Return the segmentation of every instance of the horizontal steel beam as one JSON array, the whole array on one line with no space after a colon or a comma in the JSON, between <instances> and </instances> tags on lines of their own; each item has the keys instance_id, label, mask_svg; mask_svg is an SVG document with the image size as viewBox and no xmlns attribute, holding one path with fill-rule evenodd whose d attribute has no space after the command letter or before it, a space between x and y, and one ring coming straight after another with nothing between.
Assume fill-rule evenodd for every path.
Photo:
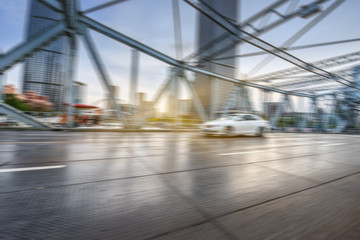
<instances>
[{"instance_id":1,"label":"horizontal steel beam","mask_svg":"<svg viewBox=\"0 0 360 240\"><path fill-rule=\"evenodd\" d=\"M355 52L348 54L342 55L326 59L310 63L312 65L316 66L320 68L328 68L346 64L357 61L360 61L360 51L356 52ZM257 76L258 77L253 77L252 80L257 81L265 81L277 79L282 78L293 75L300 74L308 72L307 70L301 69L296 67L294 68L290 68L278 71L265 74Z\"/></svg>"},{"instance_id":2,"label":"horizontal steel beam","mask_svg":"<svg viewBox=\"0 0 360 240\"><path fill-rule=\"evenodd\" d=\"M181 63L178 61L154 49L147 46L116 31L88 17L81 15L80 17L80 21L84 23L85 25L94 30L117 41L121 42L129 46L147 54L164 62L170 65L177 66Z\"/></svg>"},{"instance_id":3,"label":"horizontal steel beam","mask_svg":"<svg viewBox=\"0 0 360 240\"><path fill-rule=\"evenodd\" d=\"M116 4L126 1L128 0L114 0L109 2L93 7L82 12L83 13L88 13L103 9L104 8L109 7Z\"/></svg>"},{"instance_id":4,"label":"horizontal steel beam","mask_svg":"<svg viewBox=\"0 0 360 240\"><path fill-rule=\"evenodd\" d=\"M266 90L283 94L293 95L294 96L309 97L313 97L315 96L308 94L304 94L290 91L280 90L282 89L273 88L262 85L249 82L229 77L219 74L211 72L195 67L187 65L183 65L179 67L183 67L185 69L193 72L202 74L213 77L230 82L237 84L242 84L242 85L256 88Z\"/></svg>"},{"instance_id":5,"label":"horizontal steel beam","mask_svg":"<svg viewBox=\"0 0 360 240\"><path fill-rule=\"evenodd\" d=\"M45 45L56 38L66 30L65 23L63 22L57 22L52 25L40 34L29 40L25 41L19 45L15 47L8 52L1 56L0 61L0 73L4 71L9 68L16 63L23 60L28 57L39 48Z\"/></svg>"},{"instance_id":6,"label":"horizontal steel beam","mask_svg":"<svg viewBox=\"0 0 360 240\"><path fill-rule=\"evenodd\" d=\"M55 11L59 12L63 11L63 7L60 1L54 0L36 0L43 4Z\"/></svg>"},{"instance_id":7,"label":"horizontal steel beam","mask_svg":"<svg viewBox=\"0 0 360 240\"><path fill-rule=\"evenodd\" d=\"M284 47L278 47L281 49L285 51L290 51L304 49L320 47L338 44L341 44L353 42L360 41L360 38L353 38L355 39L351 39L336 41L326 42L313 44L301 45L302 46ZM236 58L252 57L254 56L265 55L269 53L262 51L258 51L256 52L247 53L243 54L231 55L223 57L214 58L211 60L222 60Z\"/></svg>"},{"instance_id":8,"label":"horizontal steel beam","mask_svg":"<svg viewBox=\"0 0 360 240\"><path fill-rule=\"evenodd\" d=\"M278 0L261 11L260 11L251 17L244 21L243 25L249 24L257 20L262 17L266 14L270 12L271 10L280 6L284 4L290 0Z\"/></svg>"}]
</instances>

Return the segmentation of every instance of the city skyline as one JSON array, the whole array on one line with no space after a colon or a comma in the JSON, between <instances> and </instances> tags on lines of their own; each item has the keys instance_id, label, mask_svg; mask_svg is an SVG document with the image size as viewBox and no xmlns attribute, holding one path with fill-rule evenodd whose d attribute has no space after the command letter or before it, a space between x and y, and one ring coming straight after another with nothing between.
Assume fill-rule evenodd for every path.
<instances>
[{"instance_id":1,"label":"city skyline","mask_svg":"<svg viewBox=\"0 0 360 240\"><path fill-rule=\"evenodd\" d=\"M54 111L61 111L65 110L66 96L67 74L69 70L70 46L68 36L61 36L44 47L42 47L35 53L24 61L24 66L22 86L23 92L28 91L33 91L48 97L50 101L54 104ZM26 27L26 39L30 39L50 25L61 19L61 15L35 0L31 0L31 5L29 13L27 17L28 21L28 25Z\"/></svg>"},{"instance_id":2,"label":"city skyline","mask_svg":"<svg viewBox=\"0 0 360 240\"><path fill-rule=\"evenodd\" d=\"M173 57L175 56L172 21L171 1L157 1L161 4L154 6L149 1L139 0L132 0L89 14L93 18L103 22L123 33ZM360 6L358 1L349 0L346 1L294 45L298 45L356 38L360 36L355 30L356 22L359 22L359 17L356 13L356 6ZM126 46L119 44L96 33L91 32L96 45L99 50L114 84L121 88L120 98L127 101L129 88L130 58L131 50ZM23 40L25 16L29 4L27 0L16 0L6 4L0 2L1 19L1 31L12 29L7 36L0 41L0 46L7 51ZM139 87L138 92L146 92L151 99L167 76L167 65L141 53L140 58ZM104 92L100 88L101 84L88 59L81 43L78 60L78 69L76 73L76 80L84 82L88 85L88 104L104 96ZM180 0L184 48L184 56L194 51L196 38L196 11ZM354 51L358 43L335 45L331 47L326 47L307 50L293 51L291 53L309 62L335 56ZM299 18L274 30L260 37L275 45L281 45L290 35L292 28L298 28L307 22ZM241 1L241 20L266 7L261 1ZM245 59L240 62L240 70L237 69L238 75L247 73L261 58L257 57L250 59ZM19 87L19 64L13 69L6 72L6 81ZM276 60L261 72L268 72L292 66L280 60ZM99 1L81 1L81 9L87 9L99 4ZM242 53L257 51L254 47L244 47L240 48Z\"/></svg>"}]
</instances>

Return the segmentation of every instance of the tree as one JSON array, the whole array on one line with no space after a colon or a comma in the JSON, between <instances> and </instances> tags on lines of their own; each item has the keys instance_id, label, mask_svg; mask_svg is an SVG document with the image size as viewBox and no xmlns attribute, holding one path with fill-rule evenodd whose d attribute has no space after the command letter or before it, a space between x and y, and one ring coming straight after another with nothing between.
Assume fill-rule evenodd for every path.
<instances>
[{"instance_id":1,"label":"tree","mask_svg":"<svg viewBox=\"0 0 360 240\"><path fill-rule=\"evenodd\" d=\"M21 111L29 111L32 109L23 101L18 99L15 94L5 94L5 100L4 102L9 105Z\"/></svg>"}]
</instances>

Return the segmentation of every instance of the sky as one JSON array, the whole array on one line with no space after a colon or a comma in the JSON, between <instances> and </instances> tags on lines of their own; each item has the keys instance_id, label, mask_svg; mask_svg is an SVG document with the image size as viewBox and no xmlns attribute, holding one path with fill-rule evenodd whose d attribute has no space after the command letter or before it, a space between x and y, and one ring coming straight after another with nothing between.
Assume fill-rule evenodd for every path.
<instances>
[{"instance_id":1,"label":"sky","mask_svg":"<svg viewBox=\"0 0 360 240\"><path fill-rule=\"evenodd\" d=\"M128 36L170 56L175 58L174 32L171 0L128 0L116 5L89 14L88 16ZM349 39L360 37L360 31L358 27L360 20L360 0L347 0L296 42L293 46ZM120 97L124 102L128 101L131 50L128 46L124 45L91 30L91 34L102 58L113 84L120 86ZM24 40L29 0L0 0L0 49L6 52ZM139 64L139 91L147 93L147 100L151 100L161 85L165 82L169 66L153 58L141 53ZM101 83L96 73L80 38L80 46L77 61L76 80L87 83L87 104L91 104L105 98ZM180 5L183 46L185 56L195 51L196 47L197 17L197 11L183 1L179 1ZM311 62L360 50L360 42L293 51L289 52L305 61ZM278 47L312 19L296 18L260 36L261 38ZM241 0L239 6L239 15L237 21L241 22L275 1L253 0ZM265 56L257 57L238 59L237 70L237 78L246 75ZM6 72L5 77L6 83L10 83L21 89L22 64L18 64ZM260 74L291 67L289 63L279 59L275 59L256 74ZM96 6L110 0L81 0L80 5L83 10ZM238 52L243 53L258 51L255 47L247 45L238 46ZM308 0L299 0L299 6L312 1ZM188 94L184 90L181 98L187 98ZM324 6L327 6L334 1L331 1Z\"/></svg>"}]
</instances>

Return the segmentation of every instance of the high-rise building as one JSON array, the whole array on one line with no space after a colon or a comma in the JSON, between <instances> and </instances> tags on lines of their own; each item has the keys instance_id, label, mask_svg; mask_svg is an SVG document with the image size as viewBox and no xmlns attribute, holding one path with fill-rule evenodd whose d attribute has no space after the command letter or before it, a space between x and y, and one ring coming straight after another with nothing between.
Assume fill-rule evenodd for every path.
<instances>
[{"instance_id":1,"label":"high-rise building","mask_svg":"<svg viewBox=\"0 0 360 240\"><path fill-rule=\"evenodd\" d=\"M138 92L136 93L135 94L135 105L140 106L146 101L146 93L142 92Z\"/></svg>"},{"instance_id":2,"label":"high-rise building","mask_svg":"<svg viewBox=\"0 0 360 240\"><path fill-rule=\"evenodd\" d=\"M120 88L118 86L114 85L110 85L110 90L117 103L120 104L119 93L120 95ZM108 93L106 93L107 107L105 107L109 110L114 110L114 107L111 99L111 95Z\"/></svg>"},{"instance_id":3,"label":"high-rise building","mask_svg":"<svg viewBox=\"0 0 360 240\"><path fill-rule=\"evenodd\" d=\"M235 84L204 75L196 74L195 87L198 95L208 115L212 118L216 117L216 113L222 110L223 107L226 102L228 97L233 89L234 85ZM199 52L199 62L201 62L201 67L206 70L231 77L235 77L235 60L234 58L222 60L212 60L212 58L208 58L208 56L232 43L230 36L229 38L223 40L217 47L210 50L204 51L203 50ZM207 17L202 14L199 14L198 47L199 49L205 46L210 42L220 36L226 33L226 31ZM227 18L237 20L238 4L238 0L227 0L225 5L223 1L215 0L205 0L206 3ZM220 55L217 55L216 58L235 54L236 47L233 43L232 47Z\"/></svg>"},{"instance_id":4,"label":"high-rise building","mask_svg":"<svg viewBox=\"0 0 360 240\"><path fill-rule=\"evenodd\" d=\"M24 62L23 84L22 88L24 92L29 90L48 97L50 102L54 104L54 110L59 111L63 110L66 96L65 87L69 65L70 47L68 36L61 36L54 41L43 47L36 52ZM52 10L44 5L35 0L31 0L29 14L27 30L26 35L26 39L30 39L46 29L57 21L61 19L61 14Z\"/></svg>"},{"instance_id":5,"label":"high-rise building","mask_svg":"<svg viewBox=\"0 0 360 240\"><path fill-rule=\"evenodd\" d=\"M72 92L73 94L73 104L85 104L86 88L86 84L78 81L74 81L73 84Z\"/></svg>"}]
</instances>

